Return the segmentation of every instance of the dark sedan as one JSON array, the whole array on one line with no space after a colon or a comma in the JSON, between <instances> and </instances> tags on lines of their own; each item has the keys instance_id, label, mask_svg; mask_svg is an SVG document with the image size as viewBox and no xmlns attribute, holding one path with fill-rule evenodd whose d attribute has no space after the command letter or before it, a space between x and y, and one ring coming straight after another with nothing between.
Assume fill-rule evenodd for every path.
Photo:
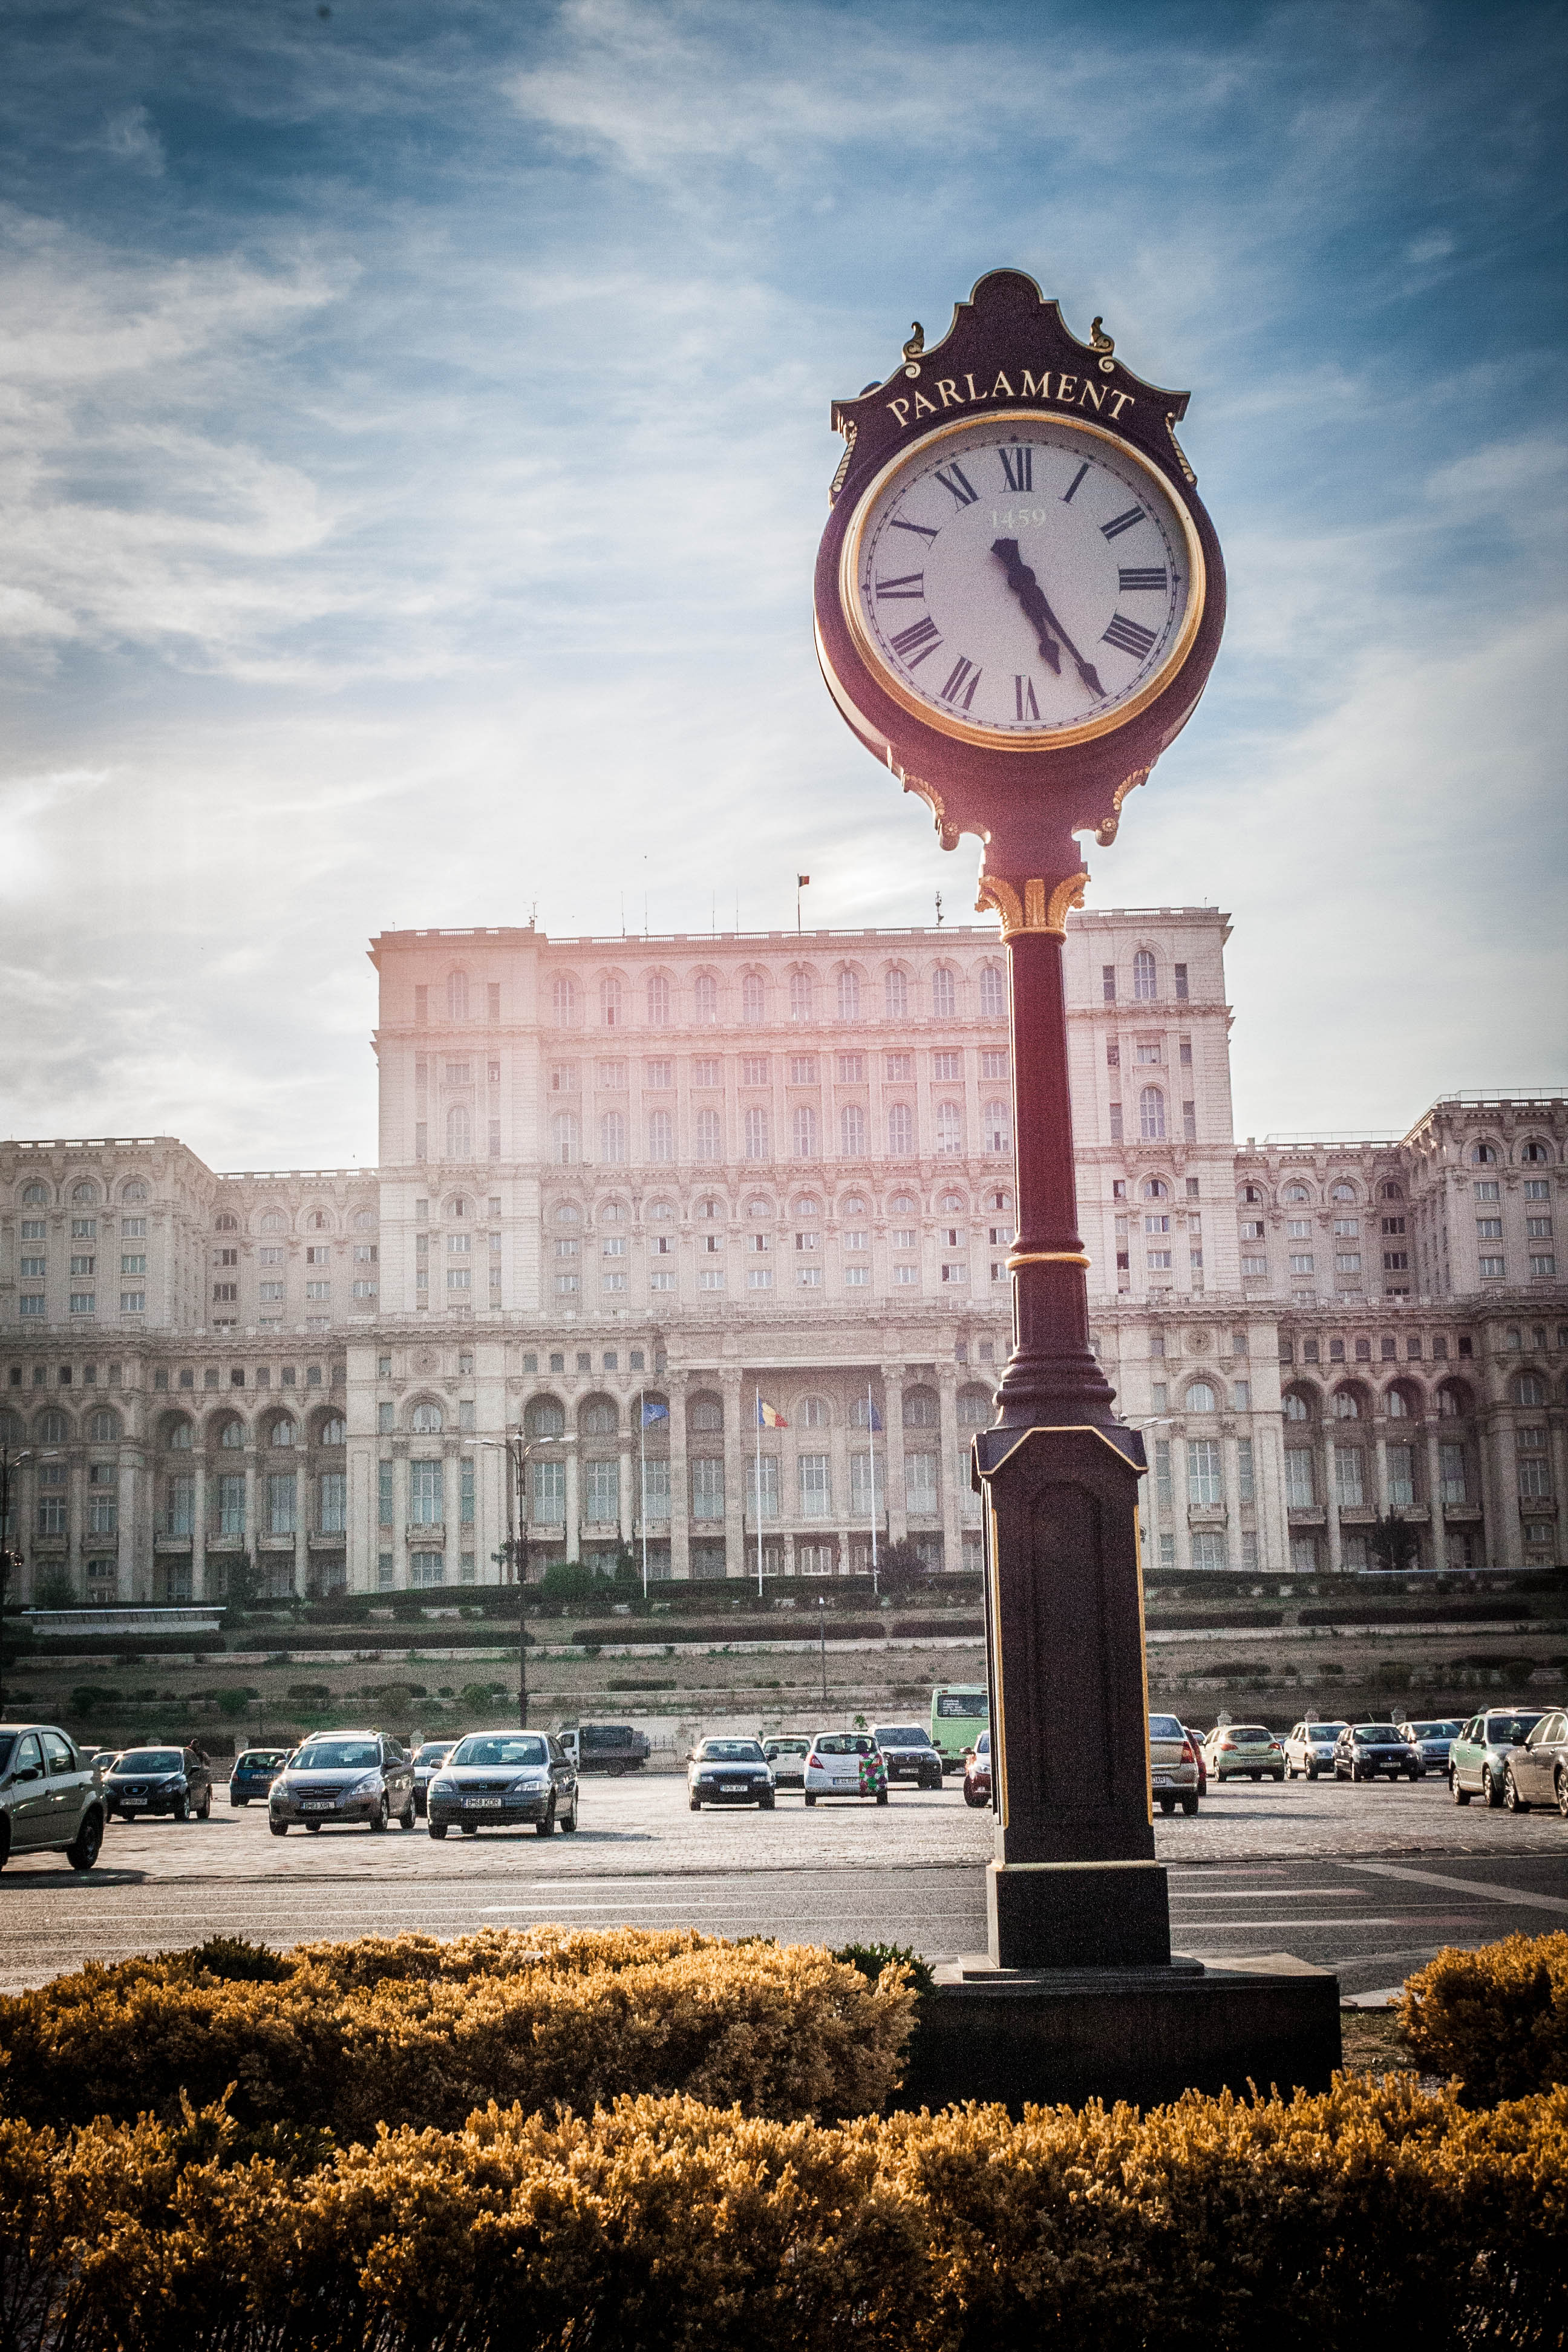
<instances>
[{"instance_id":1,"label":"dark sedan","mask_svg":"<svg viewBox=\"0 0 1568 2352\"><path fill-rule=\"evenodd\" d=\"M447 1759L456 1744L454 1739L434 1742L425 1742L413 1755L416 1811L423 1818L426 1813L428 1783Z\"/></svg>"},{"instance_id":2,"label":"dark sedan","mask_svg":"<svg viewBox=\"0 0 1568 2352\"><path fill-rule=\"evenodd\" d=\"M754 1804L763 1810L774 1810L775 1800L773 1776L760 1742L754 1739L717 1738L703 1739L688 1759L689 1806L694 1812L706 1804Z\"/></svg>"},{"instance_id":3,"label":"dark sedan","mask_svg":"<svg viewBox=\"0 0 1568 2352\"><path fill-rule=\"evenodd\" d=\"M458 1741L426 1786L429 1836L441 1841L455 1825L466 1835L475 1835L481 1828L532 1826L540 1836L577 1830L579 1800L576 1769L558 1739L545 1733L510 1729L471 1734Z\"/></svg>"},{"instance_id":4,"label":"dark sedan","mask_svg":"<svg viewBox=\"0 0 1568 2352\"><path fill-rule=\"evenodd\" d=\"M1349 1726L1340 1735L1335 1744L1333 1767L1335 1781L1349 1778L1352 1782L1376 1779L1384 1774L1394 1780L1402 1774L1414 1782L1423 1775L1415 1743L1404 1738L1394 1724L1386 1723Z\"/></svg>"},{"instance_id":5,"label":"dark sedan","mask_svg":"<svg viewBox=\"0 0 1568 2352\"><path fill-rule=\"evenodd\" d=\"M123 1752L102 1781L105 1814L132 1818L149 1814L166 1814L182 1822L191 1816L205 1821L211 1815L212 1777L206 1760L192 1748L171 1746L132 1748Z\"/></svg>"},{"instance_id":6,"label":"dark sedan","mask_svg":"<svg viewBox=\"0 0 1568 2352\"><path fill-rule=\"evenodd\" d=\"M912 1780L920 1789L939 1790L942 1787L942 1761L927 1731L919 1726L873 1726L873 1736L881 1752L889 1783Z\"/></svg>"},{"instance_id":7,"label":"dark sedan","mask_svg":"<svg viewBox=\"0 0 1568 2352\"><path fill-rule=\"evenodd\" d=\"M372 1730L311 1737L289 1759L268 1790L269 1827L273 1835L283 1836L296 1824L315 1834L325 1825L361 1825L383 1832L395 1816L403 1829L412 1829L416 1822L413 1769L399 1742Z\"/></svg>"},{"instance_id":8,"label":"dark sedan","mask_svg":"<svg viewBox=\"0 0 1568 2352\"><path fill-rule=\"evenodd\" d=\"M992 1769L990 1749L991 1733L987 1730L980 1734L973 1749L964 1759L963 1794L966 1804L974 1809L989 1806L992 1799Z\"/></svg>"},{"instance_id":9,"label":"dark sedan","mask_svg":"<svg viewBox=\"0 0 1568 2352\"><path fill-rule=\"evenodd\" d=\"M242 1751L235 1759L228 1784L230 1807L243 1808L254 1800L264 1800L268 1796L273 1781L286 1766L289 1751L284 1748L258 1748Z\"/></svg>"}]
</instances>

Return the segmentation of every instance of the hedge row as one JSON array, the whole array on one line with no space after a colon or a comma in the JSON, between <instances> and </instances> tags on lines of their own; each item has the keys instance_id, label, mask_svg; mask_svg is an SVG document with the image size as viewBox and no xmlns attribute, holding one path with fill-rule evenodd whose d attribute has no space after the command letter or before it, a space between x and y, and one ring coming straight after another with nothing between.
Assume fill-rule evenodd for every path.
<instances>
[{"instance_id":1,"label":"hedge row","mask_svg":"<svg viewBox=\"0 0 1568 2352\"><path fill-rule=\"evenodd\" d=\"M1568 2267L1568 2089L1479 2115L1400 2079L1341 2078L1329 2095L1251 2103L1193 2096L1157 2111L968 2108L827 2127L746 2117L682 2098L626 2098L585 2119L489 2107L457 2131L394 2129L303 2174L236 2154L232 2125L216 2106L173 2121L57 2130L0 2125L0 2324L14 2352L726 2352L765 2344L812 2352L1035 2352L1099 2344L1124 2352L1330 2352L1379 2339L1436 2347L1560 2343L1562 2279Z\"/></svg>"},{"instance_id":2,"label":"hedge row","mask_svg":"<svg viewBox=\"0 0 1568 2352\"><path fill-rule=\"evenodd\" d=\"M301 1947L288 1958L226 1944L86 1969L0 2001L0 2105L29 2124L84 2125L97 2118L177 2117L185 2096L200 2107L229 2095L231 2116L256 2146L309 2147L323 2132L342 2141L416 2122L452 2129L490 2099L531 2109L589 2108L627 2092L674 2092L774 2117L857 2115L881 2107L894 2084L912 2023L913 1999L898 1967L873 1982L817 1948L727 1944L690 1930L585 1935L546 1926L524 1933L493 1929L445 1945L425 1936Z\"/></svg>"},{"instance_id":3,"label":"hedge row","mask_svg":"<svg viewBox=\"0 0 1568 2352\"><path fill-rule=\"evenodd\" d=\"M1509 2099L1568 2083L1568 1931L1541 1937L1513 1936L1471 1952L1448 1948L1407 1980L1398 2010L1402 2038L1427 2072L1458 2079L1467 2098L1477 2103Z\"/></svg>"}]
</instances>

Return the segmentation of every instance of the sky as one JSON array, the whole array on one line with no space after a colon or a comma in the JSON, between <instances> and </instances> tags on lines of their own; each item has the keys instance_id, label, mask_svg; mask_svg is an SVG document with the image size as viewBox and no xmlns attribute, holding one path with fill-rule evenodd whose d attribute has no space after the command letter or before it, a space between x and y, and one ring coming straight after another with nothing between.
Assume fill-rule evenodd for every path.
<instances>
[{"instance_id":1,"label":"sky","mask_svg":"<svg viewBox=\"0 0 1568 2352\"><path fill-rule=\"evenodd\" d=\"M1135 373L1193 392L1183 439L1227 558L1226 636L1199 711L1089 863L1091 905L1226 908L1237 1133L1398 1130L1444 1090L1561 1086L1564 1076L1564 70L1568 13L1533 1L1258 5L1233 0L6 0L0 139L0 1132L36 1136L178 1134L216 1168L348 1165L374 1160L374 931L528 922L556 935L793 926L796 871L811 872L806 921L853 927L971 919L978 844L951 853L836 715L812 652L811 571L839 454L828 403L889 373L916 318L932 341L985 269L1026 269L1081 336L1098 313Z\"/></svg>"}]
</instances>

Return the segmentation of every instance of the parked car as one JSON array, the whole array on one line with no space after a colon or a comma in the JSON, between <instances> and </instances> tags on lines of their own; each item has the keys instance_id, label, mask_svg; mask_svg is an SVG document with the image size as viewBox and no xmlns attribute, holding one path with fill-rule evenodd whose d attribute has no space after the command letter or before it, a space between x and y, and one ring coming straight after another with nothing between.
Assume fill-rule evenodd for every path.
<instances>
[{"instance_id":1,"label":"parked car","mask_svg":"<svg viewBox=\"0 0 1568 2352\"><path fill-rule=\"evenodd\" d=\"M1559 1712L1543 1717L1531 1729L1522 1747L1515 1747L1508 1756L1504 1769L1504 1804L1511 1811L1528 1811L1534 1804L1554 1804L1563 1819L1568 1819L1568 1714Z\"/></svg>"},{"instance_id":2,"label":"parked car","mask_svg":"<svg viewBox=\"0 0 1568 2352\"><path fill-rule=\"evenodd\" d=\"M1204 1745L1204 1735L1194 1727L1184 1726L1185 1737L1194 1748L1198 1769L1200 1799L1206 1794L1208 1774Z\"/></svg>"},{"instance_id":3,"label":"parked car","mask_svg":"<svg viewBox=\"0 0 1568 2352\"><path fill-rule=\"evenodd\" d=\"M1347 1779L1354 1782L1380 1778L1384 1773L1392 1781L1403 1774L1413 1782L1421 1777L1415 1748L1391 1722L1348 1725L1335 1742L1333 1767L1336 1781Z\"/></svg>"},{"instance_id":4,"label":"parked car","mask_svg":"<svg viewBox=\"0 0 1568 2352\"><path fill-rule=\"evenodd\" d=\"M1287 1778L1293 1780L1300 1774L1314 1782L1321 1770L1332 1769L1336 1741L1348 1727L1342 1718L1330 1721L1302 1720L1293 1727L1283 1745Z\"/></svg>"},{"instance_id":5,"label":"parked car","mask_svg":"<svg viewBox=\"0 0 1568 2352\"><path fill-rule=\"evenodd\" d=\"M1165 1817L1172 1817L1179 1801L1185 1815L1195 1816L1199 1810L1200 1793L1198 1755L1179 1718L1166 1715L1152 1715L1148 1719L1152 1794Z\"/></svg>"},{"instance_id":6,"label":"parked car","mask_svg":"<svg viewBox=\"0 0 1568 2352\"><path fill-rule=\"evenodd\" d=\"M805 1761L810 1747L809 1738L798 1735L779 1735L765 1738L761 1742L763 1755L771 1769L775 1790L784 1788L805 1789Z\"/></svg>"},{"instance_id":7,"label":"parked car","mask_svg":"<svg viewBox=\"0 0 1568 2352\"><path fill-rule=\"evenodd\" d=\"M412 1755L416 1813L421 1817L426 1814L428 1783L451 1753L457 1743L455 1739L437 1742L426 1742Z\"/></svg>"},{"instance_id":8,"label":"parked car","mask_svg":"<svg viewBox=\"0 0 1568 2352\"><path fill-rule=\"evenodd\" d=\"M1474 1795L1480 1794L1490 1807L1500 1807L1504 1801L1506 1771L1510 1750L1525 1746L1542 1719L1544 1710L1493 1706L1476 1715L1464 1725L1450 1745L1448 1780L1454 1803L1466 1806Z\"/></svg>"},{"instance_id":9,"label":"parked car","mask_svg":"<svg viewBox=\"0 0 1568 2352\"><path fill-rule=\"evenodd\" d=\"M1208 1774L1220 1783L1230 1778L1247 1777L1258 1782L1266 1775L1281 1783L1286 1771L1283 1747L1264 1726L1230 1724L1215 1727L1204 1745Z\"/></svg>"},{"instance_id":10,"label":"parked car","mask_svg":"<svg viewBox=\"0 0 1568 2352\"><path fill-rule=\"evenodd\" d=\"M805 1804L812 1808L820 1797L871 1798L884 1807L889 1801L887 1769L874 1737L868 1732L821 1732L814 1734L805 1764Z\"/></svg>"},{"instance_id":11,"label":"parked car","mask_svg":"<svg viewBox=\"0 0 1568 2352\"><path fill-rule=\"evenodd\" d=\"M1405 1722L1396 1727L1402 1735L1415 1746L1423 1776L1428 1770L1437 1771L1446 1777L1452 1742L1462 1727L1457 1718Z\"/></svg>"},{"instance_id":12,"label":"parked car","mask_svg":"<svg viewBox=\"0 0 1568 2352\"><path fill-rule=\"evenodd\" d=\"M578 1770L559 1738L544 1733L514 1728L468 1734L452 1746L443 1763L426 1782L428 1835L441 1841L454 1824L468 1836L486 1827L513 1827L531 1823L540 1837L575 1831L578 1825Z\"/></svg>"},{"instance_id":13,"label":"parked car","mask_svg":"<svg viewBox=\"0 0 1568 2352\"><path fill-rule=\"evenodd\" d=\"M993 1788L990 1730L981 1733L965 1759L963 1783L964 1801L971 1808L979 1809L991 1803Z\"/></svg>"},{"instance_id":14,"label":"parked car","mask_svg":"<svg viewBox=\"0 0 1568 2352\"><path fill-rule=\"evenodd\" d=\"M56 1727L37 1724L0 1725L0 1869L13 1854L63 1852L75 1870L85 1872L95 1866L102 1843L105 1811L96 1773L81 1758L68 1736Z\"/></svg>"},{"instance_id":15,"label":"parked car","mask_svg":"<svg viewBox=\"0 0 1568 2352\"><path fill-rule=\"evenodd\" d=\"M289 1751L285 1748L257 1748L241 1751L235 1759L228 1784L230 1807L244 1808L254 1799L265 1799L269 1792L272 1782L286 1765Z\"/></svg>"},{"instance_id":16,"label":"parked car","mask_svg":"<svg viewBox=\"0 0 1568 2352\"><path fill-rule=\"evenodd\" d=\"M697 1811L705 1804L755 1804L762 1810L774 1810L774 1781L761 1741L741 1738L702 1738L689 1757L687 1777L689 1810Z\"/></svg>"},{"instance_id":17,"label":"parked car","mask_svg":"<svg viewBox=\"0 0 1568 2352\"><path fill-rule=\"evenodd\" d=\"M210 1817L213 1790L210 1769L205 1759L193 1748L169 1745L127 1748L101 1780L105 1818L168 1814L180 1822L193 1815L203 1822Z\"/></svg>"},{"instance_id":18,"label":"parked car","mask_svg":"<svg viewBox=\"0 0 1568 2352\"><path fill-rule=\"evenodd\" d=\"M384 1832L394 1816L406 1831L416 1822L413 1769L405 1751L395 1738L371 1729L310 1736L273 1781L268 1797L270 1832L283 1837L291 1826L301 1824L313 1835L324 1825L362 1824L376 1832Z\"/></svg>"},{"instance_id":19,"label":"parked car","mask_svg":"<svg viewBox=\"0 0 1568 2352\"><path fill-rule=\"evenodd\" d=\"M943 1763L941 1752L935 1748L927 1732L916 1725L873 1726L872 1735L883 1757L889 1783L912 1780L921 1789L941 1789L943 1782Z\"/></svg>"},{"instance_id":20,"label":"parked car","mask_svg":"<svg viewBox=\"0 0 1568 2352\"><path fill-rule=\"evenodd\" d=\"M600 1772L615 1777L643 1769L650 1754L650 1740L628 1725L584 1724L561 1735L561 1743L579 1773Z\"/></svg>"}]
</instances>

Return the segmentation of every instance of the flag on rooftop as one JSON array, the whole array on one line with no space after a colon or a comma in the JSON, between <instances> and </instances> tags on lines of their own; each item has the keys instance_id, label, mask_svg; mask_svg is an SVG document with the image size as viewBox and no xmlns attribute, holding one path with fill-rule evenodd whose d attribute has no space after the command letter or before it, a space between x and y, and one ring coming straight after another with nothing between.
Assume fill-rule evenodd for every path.
<instances>
[{"instance_id":1,"label":"flag on rooftop","mask_svg":"<svg viewBox=\"0 0 1568 2352\"><path fill-rule=\"evenodd\" d=\"M641 1426L646 1428L654 1423L669 1419L668 1403L658 1400L644 1398L641 1408Z\"/></svg>"},{"instance_id":2,"label":"flag on rooftop","mask_svg":"<svg viewBox=\"0 0 1568 2352\"><path fill-rule=\"evenodd\" d=\"M757 1425L762 1428L781 1429L789 1427L786 1419L774 1406L759 1397L757 1402Z\"/></svg>"},{"instance_id":3,"label":"flag on rooftop","mask_svg":"<svg viewBox=\"0 0 1568 2352\"><path fill-rule=\"evenodd\" d=\"M811 877L807 874L797 874L797 888L809 886Z\"/></svg>"}]
</instances>

